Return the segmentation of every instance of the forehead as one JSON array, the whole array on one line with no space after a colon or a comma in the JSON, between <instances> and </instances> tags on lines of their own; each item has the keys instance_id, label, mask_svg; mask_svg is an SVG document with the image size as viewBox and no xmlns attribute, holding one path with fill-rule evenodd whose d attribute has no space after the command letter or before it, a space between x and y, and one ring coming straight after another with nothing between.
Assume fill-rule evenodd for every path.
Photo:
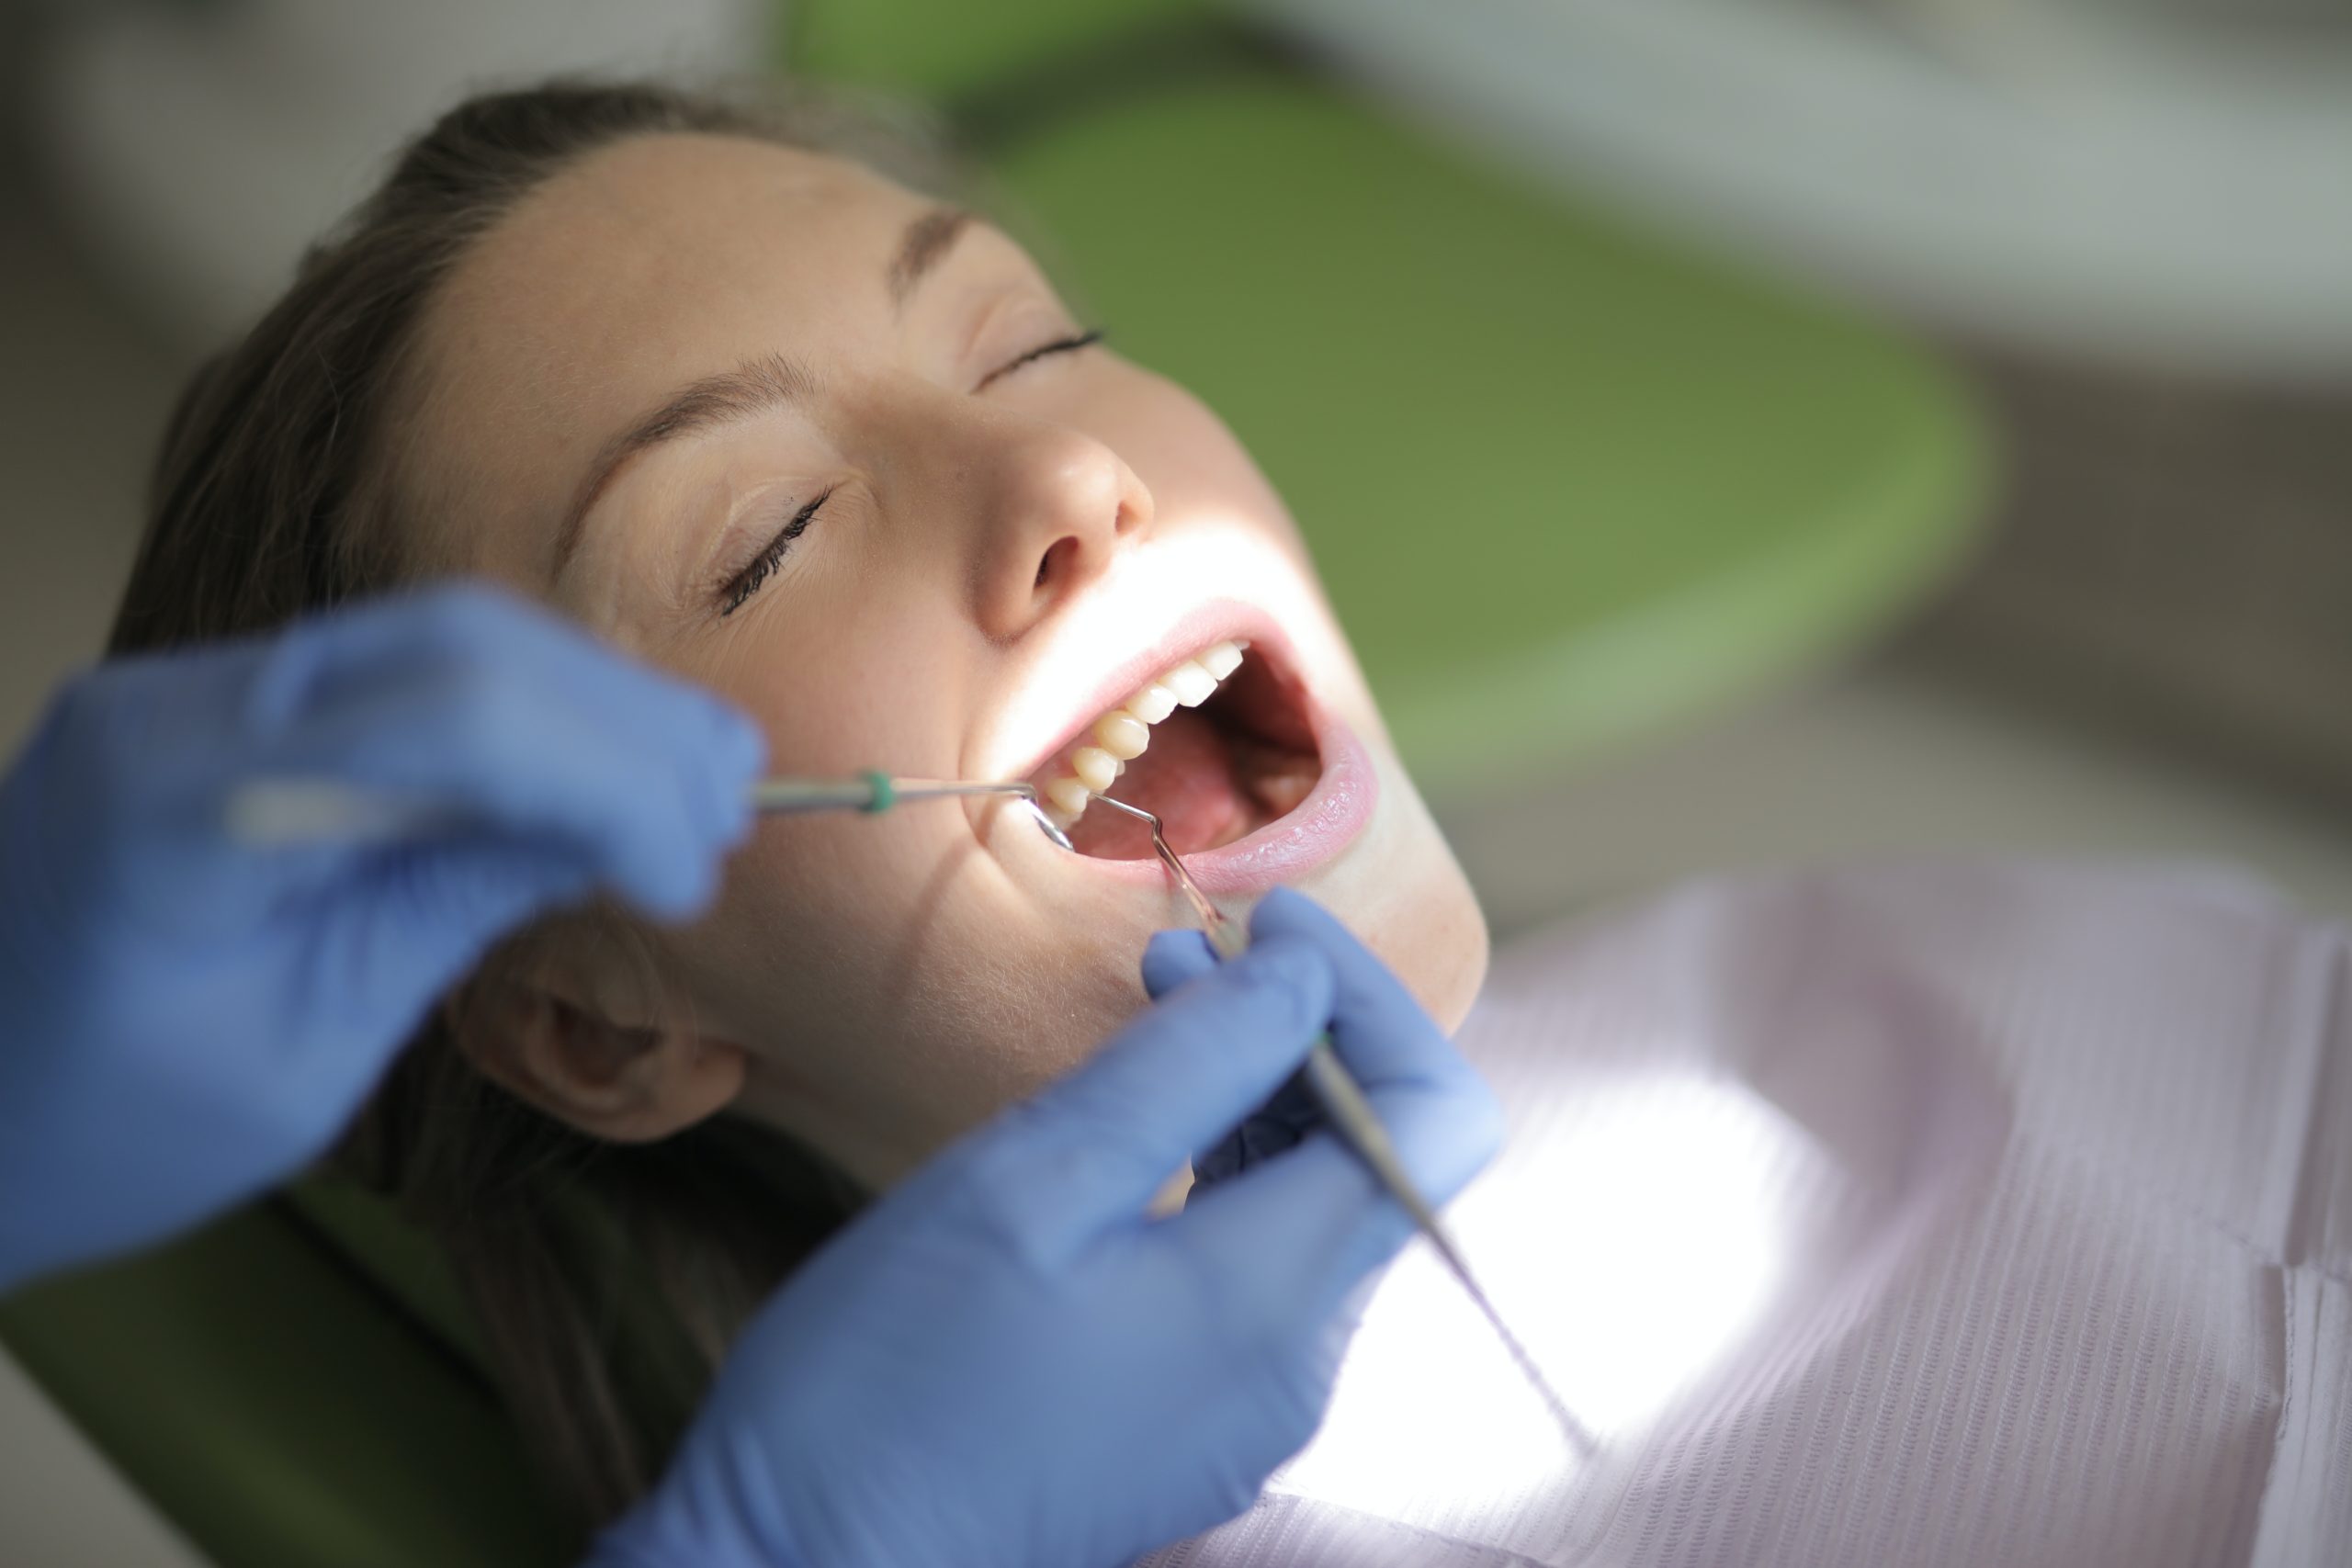
<instances>
[{"instance_id":1,"label":"forehead","mask_svg":"<svg viewBox=\"0 0 2352 1568\"><path fill-rule=\"evenodd\" d=\"M858 165L828 155L741 139L691 134L636 138L595 152L537 186L484 236L449 278L437 313L482 328L484 313L495 314L509 338L560 345L641 348L648 326L684 328L732 301L772 311L784 300L797 298L820 314L829 300L871 310L885 303L878 259L923 201Z\"/></svg>"},{"instance_id":2,"label":"forehead","mask_svg":"<svg viewBox=\"0 0 2352 1568\"><path fill-rule=\"evenodd\" d=\"M552 494L611 431L668 389L765 351L809 352L888 320L887 269L900 233L930 203L846 160L745 139L669 134L631 139L592 153L536 187L472 246L437 292L420 331L420 432L432 476L534 511L561 504Z\"/></svg>"}]
</instances>

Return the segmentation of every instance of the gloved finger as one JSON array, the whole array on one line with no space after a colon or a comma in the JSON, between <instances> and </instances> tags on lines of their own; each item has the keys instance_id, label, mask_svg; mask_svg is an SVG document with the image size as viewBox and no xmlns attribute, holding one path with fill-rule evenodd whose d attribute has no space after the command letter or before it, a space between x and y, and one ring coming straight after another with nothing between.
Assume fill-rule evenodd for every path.
<instances>
[{"instance_id":1,"label":"gloved finger","mask_svg":"<svg viewBox=\"0 0 2352 1568\"><path fill-rule=\"evenodd\" d=\"M764 739L746 716L717 695L620 654L567 619L487 588L458 583L431 591L423 600L441 622L439 634L449 647L474 662L492 657L550 692L565 692L614 731L655 752L670 752L684 766L679 776L726 831L749 823L745 785L764 766Z\"/></svg>"},{"instance_id":2,"label":"gloved finger","mask_svg":"<svg viewBox=\"0 0 2352 1568\"><path fill-rule=\"evenodd\" d=\"M1196 1151L1192 1157L1194 1191L1226 1179L1251 1164L1294 1145L1317 1115L1301 1081L1295 1074L1272 1096L1212 1144ZM1141 965L1146 991L1155 998L1163 998L1182 985L1213 970L1220 960L1204 932L1177 929L1156 933L1148 944Z\"/></svg>"},{"instance_id":3,"label":"gloved finger","mask_svg":"<svg viewBox=\"0 0 2352 1568\"><path fill-rule=\"evenodd\" d=\"M540 606L482 583L453 581L367 602L298 622L266 648L268 663L248 696L248 719L260 731L291 723L303 713L366 695L382 682L423 662L497 663L526 669L544 686L582 700L639 702L677 713L681 723L731 724L731 711L722 700L622 657L579 626Z\"/></svg>"},{"instance_id":4,"label":"gloved finger","mask_svg":"<svg viewBox=\"0 0 2352 1568\"><path fill-rule=\"evenodd\" d=\"M1042 1252L1072 1248L1114 1224L1133 1221L1193 1150L1233 1123L1295 1070L1328 1017L1332 986L1328 961L1307 944L1276 938L1226 964L1143 1012L1079 1068L982 1129L956 1156L934 1163L942 1179L964 1183L967 1199Z\"/></svg>"},{"instance_id":5,"label":"gloved finger","mask_svg":"<svg viewBox=\"0 0 2352 1568\"><path fill-rule=\"evenodd\" d=\"M1333 1043L1352 1075L1375 1100L1391 1089L1427 1088L1449 1092L1487 1091L1476 1075L1393 971L1329 912L1305 896L1278 887L1267 895L1251 913L1253 941L1280 935L1310 942L1327 954L1338 982L1331 1032Z\"/></svg>"},{"instance_id":6,"label":"gloved finger","mask_svg":"<svg viewBox=\"0 0 2352 1568\"><path fill-rule=\"evenodd\" d=\"M1502 1117L1492 1094L1391 972L1329 915L1300 896L1279 892L1262 902L1252 923L1257 941L1309 940L1332 961L1339 982L1331 1030L1335 1050L1363 1089L1415 1188L1433 1206L1448 1201L1491 1157L1500 1140ZM1313 1133L1298 1145L1203 1192L1170 1225L1171 1242L1195 1244L1211 1257L1281 1258L1275 1278L1256 1280L1246 1289L1272 1293L1245 1297L1271 1314L1297 1310L1285 1301L1333 1304L1409 1236L1412 1221L1333 1130Z\"/></svg>"},{"instance_id":7,"label":"gloved finger","mask_svg":"<svg viewBox=\"0 0 2352 1568\"><path fill-rule=\"evenodd\" d=\"M1141 964L1142 978L1148 994L1156 1001L1191 979L1212 971L1219 962L1204 931L1170 929L1156 932L1147 944Z\"/></svg>"},{"instance_id":8,"label":"gloved finger","mask_svg":"<svg viewBox=\"0 0 2352 1568\"><path fill-rule=\"evenodd\" d=\"M394 1021L401 1039L420 1017L401 1019L399 1014L429 1006L467 973L497 941L537 915L579 902L590 893L594 881L578 858L562 846L478 835L446 842L399 848L379 856L362 883L337 890L322 902L312 923L318 963L311 972L334 976L350 989L346 1007L352 1017ZM401 953L397 966L370 962L371 955L391 951Z\"/></svg>"},{"instance_id":9,"label":"gloved finger","mask_svg":"<svg viewBox=\"0 0 2352 1568\"><path fill-rule=\"evenodd\" d=\"M551 616L490 591L459 586L371 605L296 627L254 682L253 723L272 739L264 763L296 775L338 780L443 818L431 830L482 820L525 837L568 840L610 882L656 913L678 915L705 897L716 852L741 840L751 826L746 788L762 764L763 745L753 726L713 697L629 661Z\"/></svg>"},{"instance_id":10,"label":"gloved finger","mask_svg":"<svg viewBox=\"0 0 2352 1568\"><path fill-rule=\"evenodd\" d=\"M576 626L537 608L484 587L456 583L298 624L269 654L248 701L251 728L267 738L290 738L333 716L363 713L421 689L438 687L493 706L500 685L529 693L534 704L589 716L616 748L633 749L649 763L671 762L672 783L718 833L743 830L749 817L743 787L763 763L763 741L749 720L712 694L627 659Z\"/></svg>"},{"instance_id":11,"label":"gloved finger","mask_svg":"<svg viewBox=\"0 0 2352 1568\"><path fill-rule=\"evenodd\" d=\"M352 861L361 864L390 842L439 842L491 836L569 851L582 869L654 914L676 918L699 906L716 877L718 858L733 840L734 826L715 820L695 783L681 772L678 755L625 744L600 720L505 674L464 671L324 714L280 750L277 765L297 779L327 781L353 791L364 811L381 802L394 813L380 831L362 831L354 839Z\"/></svg>"},{"instance_id":12,"label":"gloved finger","mask_svg":"<svg viewBox=\"0 0 2352 1568\"><path fill-rule=\"evenodd\" d=\"M1151 1242L1183 1248L1211 1278L1208 1290L1240 1337L1310 1336L1323 1329L1369 1276L1395 1257L1415 1234L1414 1222L1330 1131L1317 1131L1297 1146L1202 1193L1178 1214L1155 1224ZM1476 1168L1476 1161L1442 1173L1424 1162L1415 1178L1433 1204L1442 1204Z\"/></svg>"},{"instance_id":13,"label":"gloved finger","mask_svg":"<svg viewBox=\"0 0 2352 1568\"><path fill-rule=\"evenodd\" d=\"M1502 1117L1492 1092L1394 974L1337 919L1304 896L1277 888L1253 912L1252 929L1258 941L1284 940L1310 942L1332 962L1338 985L1329 1034L1339 1059L1363 1091L1374 1113L1425 1193L1441 1201L1474 1174L1501 1144Z\"/></svg>"}]
</instances>

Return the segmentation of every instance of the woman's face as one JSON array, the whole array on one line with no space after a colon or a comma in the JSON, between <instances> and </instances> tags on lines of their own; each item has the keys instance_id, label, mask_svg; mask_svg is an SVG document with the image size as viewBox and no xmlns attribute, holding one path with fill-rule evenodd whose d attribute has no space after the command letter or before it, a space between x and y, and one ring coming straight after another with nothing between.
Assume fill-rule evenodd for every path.
<instances>
[{"instance_id":1,"label":"woman's face","mask_svg":"<svg viewBox=\"0 0 2352 1568\"><path fill-rule=\"evenodd\" d=\"M1464 878L1398 763L1286 511L1228 430L1185 390L1091 343L1025 254L1003 235L839 160L741 139L648 136L599 152L537 189L464 260L428 313L413 405L391 451L424 558L555 604L615 644L730 697L765 728L773 773L1056 781L1102 771L1101 720L1117 753L1149 739L1109 793L1159 812L1202 884L1234 909L1279 880L1329 905L1394 964L1442 1021L1457 1021L1482 977L1487 935ZM1152 930L1190 921L1143 840L1095 806L1060 850L1017 807L954 802L762 821L707 918L659 939L676 987L665 1039L741 1055L740 1107L801 1134L870 1185L886 1185L962 1130L1080 1060L1142 1002L1136 961ZM1249 649L1216 696L1151 724L1158 677L1229 642ZM652 1023L653 1000L587 973L556 983L567 1004L629 1030Z\"/></svg>"}]
</instances>

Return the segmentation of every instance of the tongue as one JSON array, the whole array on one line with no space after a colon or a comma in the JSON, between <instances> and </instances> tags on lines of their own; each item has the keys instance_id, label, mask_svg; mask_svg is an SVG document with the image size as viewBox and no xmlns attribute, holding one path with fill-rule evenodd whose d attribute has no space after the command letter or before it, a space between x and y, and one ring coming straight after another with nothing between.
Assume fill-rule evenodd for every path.
<instances>
[{"instance_id":1,"label":"tongue","mask_svg":"<svg viewBox=\"0 0 2352 1568\"><path fill-rule=\"evenodd\" d=\"M1218 847L1241 836L1254 822L1254 807L1237 786L1231 750L1217 726L1193 710L1181 709L1153 728L1148 750L1130 761L1110 792L1116 799L1159 816L1170 847L1180 854ZM1146 859L1153 854L1148 830L1141 822L1116 811L1095 809L1085 812L1071 833L1074 847L1086 855L1111 859Z\"/></svg>"}]
</instances>

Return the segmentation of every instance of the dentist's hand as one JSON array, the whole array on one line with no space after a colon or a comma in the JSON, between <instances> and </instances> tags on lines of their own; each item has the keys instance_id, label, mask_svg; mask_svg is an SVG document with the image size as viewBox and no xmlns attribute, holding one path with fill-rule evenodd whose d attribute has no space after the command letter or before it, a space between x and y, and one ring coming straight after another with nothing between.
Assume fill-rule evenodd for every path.
<instances>
[{"instance_id":1,"label":"dentist's hand","mask_svg":"<svg viewBox=\"0 0 2352 1568\"><path fill-rule=\"evenodd\" d=\"M1152 1220L1146 1207L1170 1172L1268 1098L1327 1028L1423 1190L1442 1202L1466 1182L1498 1145L1501 1118L1492 1096L1395 978L1331 917L1305 898L1277 892L1258 908L1250 952L1214 967L1197 936L1163 934L1146 964L1163 997L1081 1068L968 1136L893 1190L802 1268L743 1335L671 1472L646 1504L605 1536L594 1561L616 1568L1107 1568L1238 1514L1319 1423L1346 1332L1346 1298L1412 1235L1409 1219L1326 1132Z\"/></svg>"},{"instance_id":2,"label":"dentist's hand","mask_svg":"<svg viewBox=\"0 0 2352 1568\"><path fill-rule=\"evenodd\" d=\"M752 726L712 697L633 664L545 615L482 589L451 588L321 617L274 637L103 665L66 688L0 785L0 1285L154 1240L258 1190L318 1154L337 1134L429 1008L495 939L534 913L608 886L657 916L686 915L712 896L722 854L748 830L745 786L759 773L763 747ZM237 784L259 777L322 781L442 804L463 823L426 843L251 848L223 831L223 806Z\"/></svg>"}]
</instances>

